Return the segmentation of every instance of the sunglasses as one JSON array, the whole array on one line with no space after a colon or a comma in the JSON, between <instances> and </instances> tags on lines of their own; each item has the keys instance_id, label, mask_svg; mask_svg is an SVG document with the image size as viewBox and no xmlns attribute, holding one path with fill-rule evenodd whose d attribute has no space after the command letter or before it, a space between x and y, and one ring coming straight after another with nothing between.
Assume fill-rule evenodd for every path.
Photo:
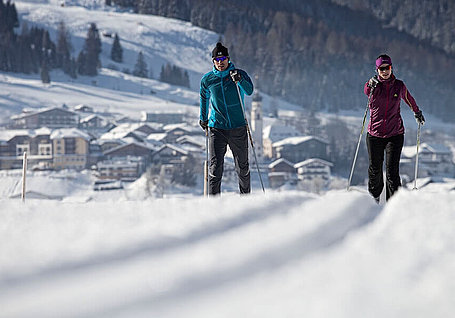
<instances>
[{"instance_id":1,"label":"sunglasses","mask_svg":"<svg viewBox=\"0 0 455 318\"><path fill-rule=\"evenodd\" d=\"M215 57L213 60L217 62L221 62L226 60L228 58L225 56L221 56L219 57Z\"/></svg>"},{"instance_id":2,"label":"sunglasses","mask_svg":"<svg viewBox=\"0 0 455 318\"><path fill-rule=\"evenodd\" d=\"M383 71L390 70L392 66L390 65L386 65L388 66L378 67L378 70Z\"/></svg>"}]
</instances>

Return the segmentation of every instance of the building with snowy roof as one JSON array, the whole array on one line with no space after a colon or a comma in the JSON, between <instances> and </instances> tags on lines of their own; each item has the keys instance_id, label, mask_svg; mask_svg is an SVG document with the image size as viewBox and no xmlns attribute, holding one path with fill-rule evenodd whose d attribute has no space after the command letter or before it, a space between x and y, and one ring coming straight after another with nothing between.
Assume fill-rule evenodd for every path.
<instances>
[{"instance_id":1,"label":"building with snowy roof","mask_svg":"<svg viewBox=\"0 0 455 318\"><path fill-rule=\"evenodd\" d=\"M328 159L328 151L329 143L323 139L313 136L302 136L298 137L290 137L274 143L272 145L274 154L276 155L276 158L284 158L292 162L300 162L312 158L320 158L325 160Z\"/></svg>"},{"instance_id":2,"label":"building with snowy roof","mask_svg":"<svg viewBox=\"0 0 455 318\"><path fill-rule=\"evenodd\" d=\"M281 158L274 161L268 165L268 178L270 187L277 188L287 183L296 184L297 180L296 169L293 163L283 158Z\"/></svg>"},{"instance_id":3,"label":"building with snowy roof","mask_svg":"<svg viewBox=\"0 0 455 318\"><path fill-rule=\"evenodd\" d=\"M334 165L330 162L317 158L311 158L295 164L294 167L296 169L298 178L300 180L313 180L319 178L327 182L330 180L331 174L331 169Z\"/></svg>"},{"instance_id":4,"label":"building with snowy roof","mask_svg":"<svg viewBox=\"0 0 455 318\"><path fill-rule=\"evenodd\" d=\"M276 123L266 126L263 131L263 152L265 157L272 158L277 157L273 150L273 143L292 137L296 137L301 136L301 133L297 131L294 127L281 124Z\"/></svg>"},{"instance_id":5,"label":"building with snowy roof","mask_svg":"<svg viewBox=\"0 0 455 318\"><path fill-rule=\"evenodd\" d=\"M110 159L105 160L98 162L96 166L97 170L96 174L99 179L121 180L124 181L133 181L139 178L145 170L145 165L143 157L131 156L129 155L124 157L117 157Z\"/></svg>"},{"instance_id":6,"label":"building with snowy roof","mask_svg":"<svg viewBox=\"0 0 455 318\"><path fill-rule=\"evenodd\" d=\"M53 168L56 170L67 169L82 170L86 168L88 163L90 135L80 129L74 128L63 128L52 131L50 137L54 151L53 156Z\"/></svg>"},{"instance_id":7,"label":"building with snowy roof","mask_svg":"<svg viewBox=\"0 0 455 318\"><path fill-rule=\"evenodd\" d=\"M13 122L13 128L35 129L42 127L57 128L61 128L78 127L79 123L80 117L77 113L61 107L54 107L52 108L47 108L40 110L26 110L22 113L18 115L12 116L11 119Z\"/></svg>"},{"instance_id":8,"label":"building with snowy roof","mask_svg":"<svg viewBox=\"0 0 455 318\"><path fill-rule=\"evenodd\" d=\"M42 128L38 129L26 129L4 130L0 130L0 169L13 169L22 167L23 153L27 152L30 167L39 164L44 167L49 167L52 162L53 154L53 147L50 137L51 133L51 129L47 128Z\"/></svg>"},{"instance_id":9,"label":"building with snowy roof","mask_svg":"<svg viewBox=\"0 0 455 318\"><path fill-rule=\"evenodd\" d=\"M422 143L419 148L418 177L427 177L431 176L446 177L455 177L455 165L453 159L453 155L451 151L447 146L440 144L436 144ZM400 171L402 175L407 175L410 179L414 179L415 171L415 166L417 150L416 146L405 146L402 150L402 154L400 164Z\"/></svg>"},{"instance_id":10,"label":"building with snowy roof","mask_svg":"<svg viewBox=\"0 0 455 318\"><path fill-rule=\"evenodd\" d=\"M176 111L168 112L160 110L161 111L145 111L141 112L141 121L146 122L151 122L169 124L181 122L185 119L186 115L186 112L182 111Z\"/></svg>"}]
</instances>

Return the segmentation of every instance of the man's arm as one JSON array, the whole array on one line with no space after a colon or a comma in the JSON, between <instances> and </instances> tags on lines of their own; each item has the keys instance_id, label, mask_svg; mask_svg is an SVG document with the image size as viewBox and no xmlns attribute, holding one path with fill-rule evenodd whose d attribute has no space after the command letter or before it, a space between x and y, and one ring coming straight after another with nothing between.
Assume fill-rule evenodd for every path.
<instances>
[{"instance_id":1,"label":"man's arm","mask_svg":"<svg viewBox=\"0 0 455 318\"><path fill-rule=\"evenodd\" d=\"M208 117L210 98L210 92L208 88L206 87L205 78L203 77L201 81L200 88L200 120L204 122L208 121Z\"/></svg>"},{"instance_id":2,"label":"man's arm","mask_svg":"<svg viewBox=\"0 0 455 318\"><path fill-rule=\"evenodd\" d=\"M238 82L240 87L245 93L245 94L250 95L253 93L254 87L254 86L250 78L246 72L242 70L239 69L238 72L240 73L241 77L240 81Z\"/></svg>"}]
</instances>

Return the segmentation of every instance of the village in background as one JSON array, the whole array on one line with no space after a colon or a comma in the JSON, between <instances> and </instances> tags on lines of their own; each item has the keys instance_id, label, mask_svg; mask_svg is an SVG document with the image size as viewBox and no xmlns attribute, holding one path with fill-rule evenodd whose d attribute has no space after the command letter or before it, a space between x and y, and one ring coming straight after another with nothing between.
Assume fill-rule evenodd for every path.
<instances>
[{"instance_id":1,"label":"village in background","mask_svg":"<svg viewBox=\"0 0 455 318\"><path fill-rule=\"evenodd\" d=\"M12 116L7 126L0 129L0 167L6 173L18 174L23 164L23 153L27 152L29 172L43 175L43 171L83 171L90 176L90 186L96 191L118 190L144 176L147 189L152 189L153 195L162 196L177 191L198 194L202 192L203 168L206 141L204 131L197 125L198 119L193 113L177 112L142 112L138 121L119 114L101 112L90 106L81 104L74 106L51 107L40 110L25 110L20 114ZM253 96L248 114L260 172L267 188L297 189L317 193L324 192L329 189L344 188L347 184L346 179L332 172L336 164L330 141L317 134L325 130L316 117L306 117L293 111L278 111L263 119L260 92ZM448 147L423 143L421 147L419 177L447 178L454 177L453 155ZM405 181L411 181L414 172L416 147L412 145L403 148L401 170ZM232 156L228 153L225 163L223 189L235 191L237 180ZM259 188L255 157L250 153L250 168L254 185ZM29 189L28 195L34 197L53 197L44 189ZM19 197L19 186L8 194L12 197ZM304 134L311 131L315 134ZM359 169L365 169L365 164Z\"/></svg>"},{"instance_id":2,"label":"village in background","mask_svg":"<svg viewBox=\"0 0 455 318\"><path fill-rule=\"evenodd\" d=\"M84 175L85 186L95 191L121 190L139 180L149 194L159 196L174 193L202 194L203 164L206 157L206 136L199 126L198 87L201 76L211 68L208 54L220 35L190 25L182 21L118 11L110 6L100 6L98 10L79 14L77 7L64 6L60 3L46 5L17 1L18 9L9 2L1 9L15 17L5 25L4 32L11 35L12 42L3 47L1 94L3 117L0 123L0 174L14 181L2 193L4 197L18 197L24 153L28 156L28 174L40 176ZM250 168L254 191L260 189L258 169L268 189L295 189L318 193L346 187L361 126L361 111L341 111L335 106L332 111L299 105L292 104L264 93L261 87L268 79L252 74L256 92L244 101L257 156L257 164L250 147ZM422 105L429 124L422 129L418 177L434 181L455 177L453 130L437 127ZM404 186L414 179L416 156L416 126L411 113L407 109L402 112L405 119L406 135L400 168ZM366 186L368 160L363 139L351 184ZM237 179L232 155L228 153L225 162L222 191L238 191ZM28 197L62 198L65 193L51 193L40 186L28 187ZM167 53L177 51L194 63L187 64ZM18 45L26 47L20 58L16 58ZM314 102L322 104L321 93L314 93ZM71 55L79 51L77 59ZM96 17L98 24L91 22Z\"/></svg>"}]
</instances>

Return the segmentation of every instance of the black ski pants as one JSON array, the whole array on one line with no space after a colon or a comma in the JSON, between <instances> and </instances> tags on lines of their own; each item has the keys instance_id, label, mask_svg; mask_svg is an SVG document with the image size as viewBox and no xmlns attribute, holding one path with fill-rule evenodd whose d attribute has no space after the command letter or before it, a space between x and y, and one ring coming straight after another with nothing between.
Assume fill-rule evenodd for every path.
<instances>
[{"instance_id":1,"label":"black ski pants","mask_svg":"<svg viewBox=\"0 0 455 318\"><path fill-rule=\"evenodd\" d=\"M226 130L215 128L210 128L210 139L209 143L210 157L209 192L210 195L215 195L220 193L221 189L221 181L223 173L224 161L224 157L227 150L227 146L228 144L234 156L235 167L239 180L239 189L241 194L250 193L250 175L248 157L248 139L246 126L242 126L242 127Z\"/></svg>"},{"instance_id":2,"label":"black ski pants","mask_svg":"<svg viewBox=\"0 0 455 318\"><path fill-rule=\"evenodd\" d=\"M366 140L369 157L369 163L368 174L369 178L368 185L368 190L374 198L379 198L384 186L383 175L383 171L384 151L386 154L386 199L388 200L401 185L401 181L399 173L399 166L401 153L404 141L404 135L402 134L386 138L375 137L368 134Z\"/></svg>"}]
</instances>

